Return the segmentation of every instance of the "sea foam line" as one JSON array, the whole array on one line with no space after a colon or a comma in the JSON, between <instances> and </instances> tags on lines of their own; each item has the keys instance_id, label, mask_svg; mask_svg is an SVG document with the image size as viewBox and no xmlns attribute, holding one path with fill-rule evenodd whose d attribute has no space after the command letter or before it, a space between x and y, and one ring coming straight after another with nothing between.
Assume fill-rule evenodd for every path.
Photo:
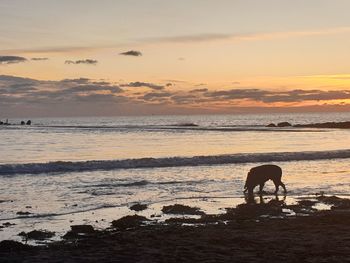
<instances>
[{"instance_id":1,"label":"sea foam line","mask_svg":"<svg viewBox=\"0 0 350 263\"><path fill-rule=\"evenodd\" d=\"M211 165L230 164L249 163L272 162L302 161L309 160L316 160L337 159L350 158L350 149L345 150L325 151L291 152L257 153L231 154L227 155L200 156L188 157L149 158L128 159L118 160L105 160L83 161L72 162L66 161L59 161L44 163L7 164L0 164L0 175L27 174L54 173L79 172L85 171L108 170L124 169L145 168L177 167L186 166L202 166Z\"/></svg>"}]
</instances>

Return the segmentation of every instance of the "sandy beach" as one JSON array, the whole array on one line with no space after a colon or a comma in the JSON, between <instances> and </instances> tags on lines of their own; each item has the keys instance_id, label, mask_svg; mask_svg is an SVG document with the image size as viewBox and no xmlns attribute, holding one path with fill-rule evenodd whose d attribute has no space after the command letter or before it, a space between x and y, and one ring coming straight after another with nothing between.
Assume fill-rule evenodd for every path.
<instances>
[{"instance_id":1,"label":"sandy beach","mask_svg":"<svg viewBox=\"0 0 350 263\"><path fill-rule=\"evenodd\" d=\"M101 231L92 230L88 228L72 229L63 241L55 242L45 246L31 246L13 241L1 241L0 246L0 262L7 262L282 262L349 262L350 250L350 200L329 196L319 196L314 199L301 199L298 204L286 206L283 201L272 200L263 204L245 203L233 208L227 209L226 213L218 215L210 215L202 214L200 218L195 219L186 217L170 219L163 223L151 223L145 217L134 215L113 221L111 228ZM195 208L172 206L174 213L180 213L181 209L186 214L198 212ZM330 204L332 209L324 211L318 211L313 208L318 204Z\"/></svg>"}]
</instances>

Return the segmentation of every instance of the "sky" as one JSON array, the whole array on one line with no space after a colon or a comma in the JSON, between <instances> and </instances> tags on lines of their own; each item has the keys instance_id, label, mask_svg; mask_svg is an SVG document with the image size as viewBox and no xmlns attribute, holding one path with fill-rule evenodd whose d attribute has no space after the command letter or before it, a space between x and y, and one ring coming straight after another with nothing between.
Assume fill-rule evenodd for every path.
<instances>
[{"instance_id":1,"label":"sky","mask_svg":"<svg viewBox=\"0 0 350 263\"><path fill-rule=\"evenodd\" d=\"M164 114L259 113L263 112L350 111L350 15L350 1L346 0L181 0L174 1L164 0L0 0L0 118L30 116L97 116Z\"/></svg>"}]
</instances>

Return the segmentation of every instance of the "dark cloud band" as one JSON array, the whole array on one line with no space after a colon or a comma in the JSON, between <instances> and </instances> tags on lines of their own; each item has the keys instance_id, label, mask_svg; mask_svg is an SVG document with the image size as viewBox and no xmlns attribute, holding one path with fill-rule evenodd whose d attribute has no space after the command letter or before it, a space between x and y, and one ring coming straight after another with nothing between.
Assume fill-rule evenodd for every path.
<instances>
[{"instance_id":1,"label":"dark cloud band","mask_svg":"<svg viewBox=\"0 0 350 263\"><path fill-rule=\"evenodd\" d=\"M99 62L97 60L89 59L86 59L82 60L77 60L75 61L71 60L67 60L66 59L65 64L82 64L95 65Z\"/></svg>"},{"instance_id":2,"label":"dark cloud band","mask_svg":"<svg viewBox=\"0 0 350 263\"><path fill-rule=\"evenodd\" d=\"M225 90L209 90L206 88L194 89L186 91L173 88L169 88L165 89L166 85L158 85L153 83L143 82L132 82L120 85L103 80L92 80L87 78L67 79L56 81L37 80L12 76L0 75L0 108L7 109L6 105L14 106L19 105L47 105L51 103L59 105L63 108L69 104L74 105L78 102L95 108L95 103L117 104L132 108L136 105L164 105L161 107L195 107L198 109L209 109L214 105L218 105L223 108L228 108L239 107L242 102L253 107L259 107L254 105L264 105L264 107L273 107L277 105L292 106L303 106L302 102L312 102L310 104L318 106L331 102L331 104L350 105L350 104L343 101L350 100L350 90L303 90L299 89L283 91L269 90L254 88L245 88ZM129 88L136 88L141 87L149 89L139 89L136 94L130 89L124 90L123 87Z\"/></svg>"},{"instance_id":3,"label":"dark cloud band","mask_svg":"<svg viewBox=\"0 0 350 263\"><path fill-rule=\"evenodd\" d=\"M153 83L142 82L136 81L138 82L129 82L131 83L120 85L123 87L136 87L134 88L141 87L145 87L155 90L160 90L164 89L164 86L162 85L153 84Z\"/></svg>"},{"instance_id":4,"label":"dark cloud band","mask_svg":"<svg viewBox=\"0 0 350 263\"><path fill-rule=\"evenodd\" d=\"M0 56L0 64L11 64L25 62L27 61L27 59L23 57L17 56Z\"/></svg>"},{"instance_id":5,"label":"dark cloud band","mask_svg":"<svg viewBox=\"0 0 350 263\"><path fill-rule=\"evenodd\" d=\"M133 50L129 50L131 51L127 51L125 52L119 53L120 55L129 56L134 56L139 57L137 56L142 56L142 53L139 51Z\"/></svg>"},{"instance_id":6,"label":"dark cloud band","mask_svg":"<svg viewBox=\"0 0 350 263\"><path fill-rule=\"evenodd\" d=\"M31 60L36 61L45 61L49 59L46 57L34 57L32 58L31 59Z\"/></svg>"}]
</instances>

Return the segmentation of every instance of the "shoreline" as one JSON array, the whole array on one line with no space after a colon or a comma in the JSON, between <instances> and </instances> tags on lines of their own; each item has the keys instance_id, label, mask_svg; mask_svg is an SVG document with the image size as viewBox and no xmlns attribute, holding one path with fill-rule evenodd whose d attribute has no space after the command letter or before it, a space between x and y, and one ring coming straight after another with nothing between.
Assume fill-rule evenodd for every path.
<instances>
[{"instance_id":1,"label":"shoreline","mask_svg":"<svg viewBox=\"0 0 350 263\"><path fill-rule=\"evenodd\" d=\"M348 262L350 241L350 200L331 196L316 196L317 201L309 199L303 199L292 205L285 205L283 201L272 200L266 203L243 203L234 208L228 208L224 214L214 215L201 214L200 218L191 218L179 217L167 220L163 223L146 223L142 216L129 216L128 220L112 222L114 226L101 231L88 231L84 234L73 235L62 241L54 242L44 246L31 246L13 241L6 245L4 241L0 242L0 261L5 262L21 261L32 262L94 262L98 261L133 262L258 262L306 262ZM314 211L313 206L318 203L325 203L332 206L332 210L322 211ZM288 209L292 209L296 215L289 214Z\"/></svg>"},{"instance_id":2,"label":"shoreline","mask_svg":"<svg viewBox=\"0 0 350 263\"><path fill-rule=\"evenodd\" d=\"M30 213L26 214L27 210L31 212L36 210L27 209L21 210L24 215L18 215L14 218L6 218L0 219L0 241L5 240L11 240L23 242L23 238L17 234L24 232L29 232L35 230L46 230L56 233L52 238L37 241L32 239L27 240L29 245L40 245L60 241L63 235L69 231L71 225L90 225L97 230L103 230L108 228L113 220L124 217L137 214L152 220L151 223L161 224L170 219L184 218L191 220L201 216L196 215L178 214L178 215L163 213L162 208L165 206L170 206L176 204L192 207L198 207L205 215L214 216L219 216L225 214L227 208L232 209L247 201L246 197L242 196L224 196L208 196L180 197L176 198L159 200L154 202L142 202L136 201L113 206L102 206L92 209L69 212L61 214L40 214ZM285 195L282 194L277 197L279 201L283 201L285 206L291 206L297 204L300 200L311 199L315 200L316 193L304 195L295 195L291 194ZM276 200L276 196L266 191L263 196L255 195L255 203L265 202L266 203L272 200ZM331 205L318 202L314 208L319 211L331 209ZM139 210L134 210L133 207L141 204L147 208ZM349 196L340 194L338 197L343 198L349 198Z\"/></svg>"}]
</instances>

